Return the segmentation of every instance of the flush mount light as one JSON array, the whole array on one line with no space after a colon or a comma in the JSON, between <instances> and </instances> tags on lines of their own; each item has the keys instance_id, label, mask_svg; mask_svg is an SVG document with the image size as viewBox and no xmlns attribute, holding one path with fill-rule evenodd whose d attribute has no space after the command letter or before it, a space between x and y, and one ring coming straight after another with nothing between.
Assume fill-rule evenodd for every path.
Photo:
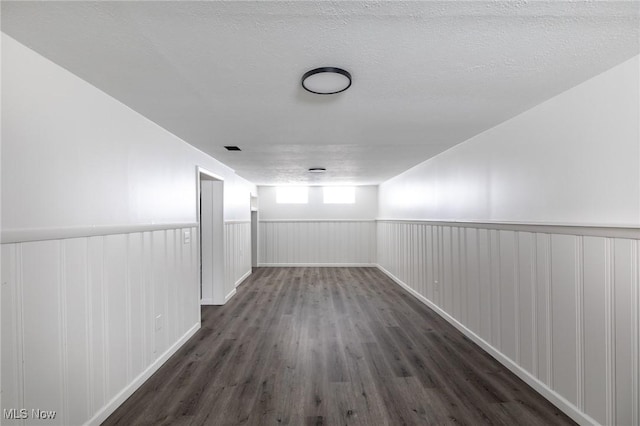
<instances>
[{"instance_id":1,"label":"flush mount light","mask_svg":"<svg viewBox=\"0 0 640 426\"><path fill-rule=\"evenodd\" d=\"M314 168L310 168L307 170L311 173L322 173L326 172L326 170L325 168L317 167L312 167Z\"/></svg>"},{"instance_id":2,"label":"flush mount light","mask_svg":"<svg viewBox=\"0 0 640 426\"><path fill-rule=\"evenodd\" d=\"M343 69L335 67L321 67L309 71L304 74L301 81L303 88L311 93L325 95L340 93L346 90L350 87L352 82L351 75L349 72Z\"/></svg>"},{"instance_id":3,"label":"flush mount light","mask_svg":"<svg viewBox=\"0 0 640 426\"><path fill-rule=\"evenodd\" d=\"M224 148L225 148L229 151L241 151L241 149L237 146L224 146Z\"/></svg>"}]
</instances>

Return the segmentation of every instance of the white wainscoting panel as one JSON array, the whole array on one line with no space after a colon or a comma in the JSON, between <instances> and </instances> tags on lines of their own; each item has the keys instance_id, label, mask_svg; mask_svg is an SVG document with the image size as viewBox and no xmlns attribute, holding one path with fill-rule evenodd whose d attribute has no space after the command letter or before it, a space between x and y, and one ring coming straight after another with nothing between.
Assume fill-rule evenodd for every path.
<instances>
[{"instance_id":1,"label":"white wainscoting panel","mask_svg":"<svg viewBox=\"0 0 640 426\"><path fill-rule=\"evenodd\" d=\"M377 223L377 263L383 270L454 324L580 423L639 425L639 396L640 298L639 268L640 264L639 239L580 234L575 230L568 234L514 229L485 228L481 225L462 225L427 222L384 220Z\"/></svg>"},{"instance_id":2,"label":"white wainscoting panel","mask_svg":"<svg viewBox=\"0 0 640 426\"><path fill-rule=\"evenodd\" d=\"M309 265L370 265L375 263L376 228L375 221L365 220L285 220L281 221L259 221L259 265L264 266Z\"/></svg>"},{"instance_id":3,"label":"white wainscoting panel","mask_svg":"<svg viewBox=\"0 0 640 426\"><path fill-rule=\"evenodd\" d=\"M247 277L251 274L251 221L238 221L236 222L225 222L225 274L226 290L225 294L229 295Z\"/></svg>"},{"instance_id":4,"label":"white wainscoting panel","mask_svg":"<svg viewBox=\"0 0 640 426\"><path fill-rule=\"evenodd\" d=\"M176 343L182 341L199 327L200 317L196 227L7 244L2 245L2 348L3 408L57 410L56 418L41 423L78 425L90 422L99 423L123 401L176 347ZM187 230L191 235L190 242L184 243L183 234ZM24 424L20 421L4 420L2 424ZM39 423L29 418L26 424Z\"/></svg>"}]
</instances>

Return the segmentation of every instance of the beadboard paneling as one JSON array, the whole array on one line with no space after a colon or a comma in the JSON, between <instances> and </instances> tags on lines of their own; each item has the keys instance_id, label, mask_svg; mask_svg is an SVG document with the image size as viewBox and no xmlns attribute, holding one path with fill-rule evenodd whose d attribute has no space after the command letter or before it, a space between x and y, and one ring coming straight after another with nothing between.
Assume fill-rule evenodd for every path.
<instances>
[{"instance_id":1,"label":"beadboard paneling","mask_svg":"<svg viewBox=\"0 0 640 426\"><path fill-rule=\"evenodd\" d=\"M375 263L376 226L374 221L341 220L310 220L298 221L259 221L259 264L263 266L274 265L366 265Z\"/></svg>"},{"instance_id":2,"label":"beadboard paneling","mask_svg":"<svg viewBox=\"0 0 640 426\"><path fill-rule=\"evenodd\" d=\"M552 306L551 310L552 328L552 384L554 389L572 403L577 406L577 376L576 372L577 360L577 347L576 336L577 332L576 315L577 308L576 293L576 255L574 245L575 236L561 235L551 235L551 254L551 296Z\"/></svg>"},{"instance_id":3,"label":"beadboard paneling","mask_svg":"<svg viewBox=\"0 0 640 426\"><path fill-rule=\"evenodd\" d=\"M584 370L591 373L585 375L584 388L584 405L585 411L592 413L592 417L602 424L607 423L606 392L606 345L606 320L605 311L602 307L602 301L606 300L606 267L607 255L605 242L602 238L584 237L584 260L583 324L584 336Z\"/></svg>"},{"instance_id":4,"label":"beadboard paneling","mask_svg":"<svg viewBox=\"0 0 640 426\"><path fill-rule=\"evenodd\" d=\"M377 262L382 269L428 304L433 305L512 369L581 423L638 425L639 345L639 241L631 238L573 235L536 231L529 226L523 230L488 228L477 225L435 224L431 222L379 221L377 225Z\"/></svg>"},{"instance_id":5,"label":"beadboard paneling","mask_svg":"<svg viewBox=\"0 0 640 426\"><path fill-rule=\"evenodd\" d=\"M614 274L613 315L615 341L613 362L615 371L615 417L614 422L621 425L633 423L633 411L625 408L631 407L634 402L637 404L639 400L633 401L634 392L633 385L633 347L636 343L628 337L636 330L632 323L634 316L633 311L634 307L633 290L634 282L637 278L633 273L634 266L633 261L638 259L633 253L637 241L617 239L614 243Z\"/></svg>"},{"instance_id":6,"label":"beadboard paneling","mask_svg":"<svg viewBox=\"0 0 640 426\"><path fill-rule=\"evenodd\" d=\"M25 243L20 252L21 282L23 298L23 342L24 402L26 407L40 408L51 411L55 407L62 407L66 373L64 369L62 327L61 317L63 313L60 299L61 291L61 258L63 250L57 241L50 241L41 243ZM54 420L54 424L62 424L62 414Z\"/></svg>"},{"instance_id":7,"label":"beadboard paneling","mask_svg":"<svg viewBox=\"0 0 640 426\"><path fill-rule=\"evenodd\" d=\"M251 272L251 221L245 222L229 222L225 223L225 270L226 294L228 294L246 278Z\"/></svg>"},{"instance_id":8,"label":"beadboard paneling","mask_svg":"<svg viewBox=\"0 0 640 426\"><path fill-rule=\"evenodd\" d=\"M93 419L98 422L115 406L112 401L125 397L133 383L171 348L199 324L199 300L196 228L183 228L123 234L6 244L2 245L2 348L3 408L56 410L57 414L53 421L47 419L46 424L83 424ZM191 231L191 241L184 244L183 231ZM27 424L38 423L33 418ZM21 424L5 420L6 424Z\"/></svg>"},{"instance_id":9,"label":"beadboard paneling","mask_svg":"<svg viewBox=\"0 0 640 426\"><path fill-rule=\"evenodd\" d=\"M1 298L2 306L0 314L2 315L1 332L2 343L1 347L2 407L24 407L23 389L24 385L24 373L21 362L23 358L22 309L22 270L17 260L22 258L19 253L21 247L12 246L2 246L2 294ZM5 424L10 424L7 420L3 420Z\"/></svg>"}]
</instances>

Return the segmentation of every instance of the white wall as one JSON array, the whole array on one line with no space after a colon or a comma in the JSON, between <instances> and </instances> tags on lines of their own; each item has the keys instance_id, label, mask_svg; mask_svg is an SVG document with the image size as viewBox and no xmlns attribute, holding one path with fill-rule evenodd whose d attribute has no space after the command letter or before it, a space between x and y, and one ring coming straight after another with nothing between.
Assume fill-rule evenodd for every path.
<instances>
[{"instance_id":1,"label":"white wall","mask_svg":"<svg viewBox=\"0 0 640 426\"><path fill-rule=\"evenodd\" d=\"M2 385L2 352L3 354L2 345L2 340L0 335L0 408L4 407L2 397L2 389L4 388ZM2 199L1 194L2 182L2 178L1 169L0 170L0 234L2 227ZM1 134L2 120L1 121L2 114L2 100L1 102L2 84L0 80L0 132ZM2 153L2 138L0 133L0 166L1 168ZM0 286L2 283L2 263L0 260ZM2 316L0 313L0 334L4 326L2 320ZM0 308L2 305L2 292L0 287ZM0 71L2 68L2 56L0 53ZM0 49L1 47L1 39L0 41ZM0 242L1 240L1 233L0 235ZM1 252L0 255L1 258Z\"/></svg>"},{"instance_id":2,"label":"white wall","mask_svg":"<svg viewBox=\"0 0 640 426\"><path fill-rule=\"evenodd\" d=\"M224 269L225 265L225 246L223 212L223 181L203 179L200 184L201 201L200 205L201 213L200 223L201 255L201 304L206 305L221 305L225 303L226 290Z\"/></svg>"},{"instance_id":3,"label":"white wall","mask_svg":"<svg viewBox=\"0 0 640 426\"><path fill-rule=\"evenodd\" d=\"M323 189L319 186L309 186L309 202L305 204L276 204L276 187L268 186L258 186L259 202L259 214L260 220L334 220L340 219L361 220L372 220L377 217L378 205L378 186L355 186L355 204L323 204Z\"/></svg>"},{"instance_id":4,"label":"white wall","mask_svg":"<svg viewBox=\"0 0 640 426\"><path fill-rule=\"evenodd\" d=\"M638 56L536 107L449 150L380 185L378 226L377 261L381 268L582 424L594 423L636 425L640 424L640 92L640 61Z\"/></svg>"},{"instance_id":5,"label":"white wall","mask_svg":"<svg viewBox=\"0 0 640 426\"><path fill-rule=\"evenodd\" d=\"M200 327L196 213L197 165L224 178L224 219L229 223L250 222L250 192L257 189L228 168L87 83L3 34L2 39L2 347L2 408L40 408L59 412L53 424L99 423ZM249 272L242 249L225 223L225 263L234 270L225 270L226 288L231 292L239 277Z\"/></svg>"},{"instance_id":6,"label":"white wall","mask_svg":"<svg viewBox=\"0 0 640 426\"><path fill-rule=\"evenodd\" d=\"M260 266L310 265L321 266L345 266L368 265L375 263L375 219L377 215L377 186L356 186L355 204L323 204L323 187L315 186L309 187L309 204L276 204L276 187L259 186L258 190L259 198L259 238L258 257Z\"/></svg>"},{"instance_id":7,"label":"white wall","mask_svg":"<svg viewBox=\"0 0 640 426\"><path fill-rule=\"evenodd\" d=\"M3 86L2 168L3 234L7 236L21 230L180 223L196 223L196 164L225 179L225 220L250 220L249 192L256 188L221 163L199 151L104 93L3 34L2 42L3 66L2 72Z\"/></svg>"},{"instance_id":8,"label":"white wall","mask_svg":"<svg viewBox=\"0 0 640 426\"><path fill-rule=\"evenodd\" d=\"M638 118L640 114L639 95L640 60L637 56L620 65L399 175L380 185L379 200L379 218L555 223L589 225L595 224L640 226L640 151Z\"/></svg>"},{"instance_id":9,"label":"white wall","mask_svg":"<svg viewBox=\"0 0 640 426\"><path fill-rule=\"evenodd\" d=\"M229 221L225 223L224 236L226 250L225 253L225 302L235 294L235 288L243 282L252 272L251 265L251 221Z\"/></svg>"},{"instance_id":10,"label":"white wall","mask_svg":"<svg viewBox=\"0 0 640 426\"><path fill-rule=\"evenodd\" d=\"M283 220L259 222L259 266L370 266L375 264L376 246L376 228L375 221L341 220Z\"/></svg>"}]
</instances>

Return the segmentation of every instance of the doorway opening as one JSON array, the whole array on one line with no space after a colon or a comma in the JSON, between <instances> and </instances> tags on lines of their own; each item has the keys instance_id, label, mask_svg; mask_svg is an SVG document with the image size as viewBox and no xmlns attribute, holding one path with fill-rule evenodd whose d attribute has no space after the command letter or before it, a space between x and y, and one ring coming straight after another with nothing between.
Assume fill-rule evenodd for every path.
<instances>
[{"instance_id":1,"label":"doorway opening","mask_svg":"<svg viewBox=\"0 0 640 426\"><path fill-rule=\"evenodd\" d=\"M254 198L256 197L251 197L251 260L251 266L254 271L258 266L258 217L257 202L254 208Z\"/></svg>"},{"instance_id":2,"label":"doorway opening","mask_svg":"<svg viewBox=\"0 0 640 426\"><path fill-rule=\"evenodd\" d=\"M198 195L197 200L198 204L197 209L198 214L199 234L200 282L200 305L221 305L225 303L224 275L224 225L223 216L224 180L220 177L199 167L197 171Z\"/></svg>"},{"instance_id":3,"label":"doorway opening","mask_svg":"<svg viewBox=\"0 0 640 426\"><path fill-rule=\"evenodd\" d=\"M258 266L258 197L256 196L250 195L251 224L251 266L254 271Z\"/></svg>"}]
</instances>

